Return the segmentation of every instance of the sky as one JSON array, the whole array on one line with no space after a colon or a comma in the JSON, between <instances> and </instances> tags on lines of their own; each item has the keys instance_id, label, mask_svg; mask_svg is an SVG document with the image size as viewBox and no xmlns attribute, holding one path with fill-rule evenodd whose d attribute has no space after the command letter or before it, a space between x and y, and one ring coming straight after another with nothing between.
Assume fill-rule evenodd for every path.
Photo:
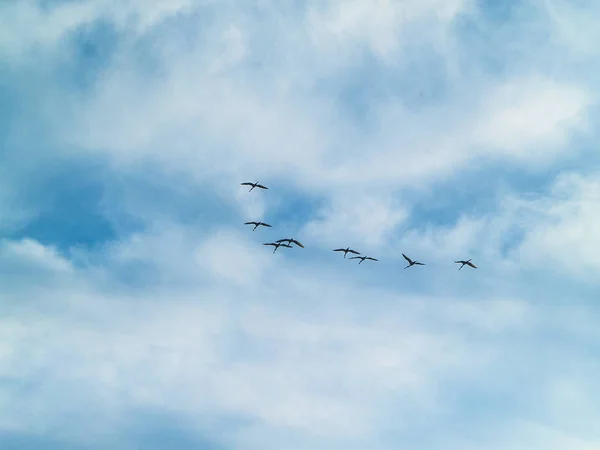
<instances>
[{"instance_id":1,"label":"sky","mask_svg":"<svg viewBox=\"0 0 600 450\"><path fill-rule=\"evenodd\" d=\"M264 0L8 0L0 3L0 439L3 449L77 449L336 450L409 448L419 450L599 450L600 272L599 37L600 4L589 0L324 0L286 1ZM288 237L300 240L306 247L273 251L261 244ZM348 246L380 260L359 263L331 250ZM426 264L406 270L401 252ZM243 222L260 219L273 226L254 231ZM456 259L471 259L479 268L458 270ZM261 182L270 189L247 191L244 181Z\"/></svg>"}]
</instances>

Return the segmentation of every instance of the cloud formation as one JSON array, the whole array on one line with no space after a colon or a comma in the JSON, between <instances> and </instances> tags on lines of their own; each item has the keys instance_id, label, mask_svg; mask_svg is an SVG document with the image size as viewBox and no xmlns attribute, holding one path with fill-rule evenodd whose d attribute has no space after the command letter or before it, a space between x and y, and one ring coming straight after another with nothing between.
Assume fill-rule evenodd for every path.
<instances>
[{"instance_id":1,"label":"cloud formation","mask_svg":"<svg viewBox=\"0 0 600 450\"><path fill-rule=\"evenodd\" d=\"M243 2L149 1L27 1L0 6L0 74L2 151L0 277L0 438L12 448L92 448L337 449L527 449L599 448L595 350L600 340L596 327L599 196L595 124L597 115L595 25L589 18L600 12L593 3L451 1ZM382 261L359 265L330 250L348 245ZM261 244L296 236L307 247L272 251ZM401 251L427 264L404 272ZM454 259L473 258L480 269L458 271ZM261 181L271 189L248 193L241 181ZM253 231L242 222L263 219L274 227Z\"/></svg>"}]
</instances>

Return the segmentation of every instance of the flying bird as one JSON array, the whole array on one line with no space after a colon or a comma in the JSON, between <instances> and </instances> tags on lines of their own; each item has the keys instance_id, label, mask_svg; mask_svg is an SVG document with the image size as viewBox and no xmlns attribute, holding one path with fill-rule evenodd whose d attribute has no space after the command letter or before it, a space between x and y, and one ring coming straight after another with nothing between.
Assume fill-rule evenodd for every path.
<instances>
[{"instance_id":1,"label":"flying bird","mask_svg":"<svg viewBox=\"0 0 600 450\"><path fill-rule=\"evenodd\" d=\"M426 264L416 261L414 261L412 260L403 253L402 254L403 258L410 264L403 269L406 269L414 265L424 265Z\"/></svg>"},{"instance_id":2,"label":"flying bird","mask_svg":"<svg viewBox=\"0 0 600 450\"><path fill-rule=\"evenodd\" d=\"M279 242L288 242L286 243L291 244L293 243L302 248L305 248L303 244L302 244L298 241L292 238L289 238L285 239L281 239L275 242L281 243Z\"/></svg>"},{"instance_id":3,"label":"flying bird","mask_svg":"<svg viewBox=\"0 0 600 450\"><path fill-rule=\"evenodd\" d=\"M358 252L347 247L346 249L341 248L339 249L335 249L332 251L337 252L344 252L344 258L346 258L347 254L348 253L357 254L355 255L360 255L360 252Z\"/></svg>"},{"instance_id":4,"label":"flying bird","mask_svg":"<svg viewBox=\"0 0 600 450\"><path fill-rule=\"evenodd\" d=\"M467 260L463 260L455 261L455 263L457 263L461 264L461 267L457 270L461 270L465 265L467 265L473 268L477 269L477 266L472 263L471 264L471 259Z\"/></svg>"},{"instance_id":5,"label":"flying bird","mask_svg":"<svg viewBox=\"0 0 600 450\"><path fill-rule=\"evenodd\" d=\"M262 245L269 246L274 246L273 254L274 252L280 247L292 248L292 246L288 244L285 244L281 242L276 242L274 243L265 243Z\"/></svg>"},{"instance_id":6,"label":"flying bird","mask_svg":"<svg viewBox=\"0 0 600 450\"><path fill-rule=\"evenodd\" d=\"M253 190L255 188L265 189L265 190L269 188L267 187L262 185L257 182L253 183L249 182L245 182L240 184L243 186L251 186L249 192Z\"/></svg>"},{"instance_id":7,"label":"flying bird","mask_svg":"<svg viewBox=\"0 0 600 450\"><path fill-rule=\"evenodd\" d=\"M263 222L249 221L251 222L245 222L245 225L254 225L253 231L254 231L260 226L270 227L272 226L268 224Z\"/></svg>"},{"instance_id":8,"label":"flying bird","mask_svg":"<svg viewBox=\"0 0 600 450\"><path fill-rule=\"evenodd\" d=\"M359 264L366 260L378 261L380 260L371 257L365 256L355 256L357 257L352 257L348 259L360 259Z\"/></svg>"}]
</instances>

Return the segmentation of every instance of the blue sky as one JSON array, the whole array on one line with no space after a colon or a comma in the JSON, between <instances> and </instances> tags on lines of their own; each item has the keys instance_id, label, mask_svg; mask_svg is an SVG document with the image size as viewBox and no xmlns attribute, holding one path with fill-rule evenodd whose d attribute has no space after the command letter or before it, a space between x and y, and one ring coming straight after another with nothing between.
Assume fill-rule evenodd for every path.
<instances>
[{"instance_id":1,"label":"blue sky","mask_svg":"<svg viewBox=\"0 0 600 450\"><path fill-rule=\"evenodd\" d=\"M598 150L598 5L590 1L368 0L284 2L163 0L22 1L0 5L0 282L0 440L9 450L174 448L219 450L312 449L532 450L600 450L599 367L600 174ZM359 265L330 250L348 246L381 260ZM296 236L307 248L272 252L260 244ZM428 264L405 271L401 251ZM261 181L271 189L249 193L241 181ZM262 219L274 227L253 232L243 222ZM453 260L471 257L479 268L458 270Z\"/></svg>"}]
</instances>

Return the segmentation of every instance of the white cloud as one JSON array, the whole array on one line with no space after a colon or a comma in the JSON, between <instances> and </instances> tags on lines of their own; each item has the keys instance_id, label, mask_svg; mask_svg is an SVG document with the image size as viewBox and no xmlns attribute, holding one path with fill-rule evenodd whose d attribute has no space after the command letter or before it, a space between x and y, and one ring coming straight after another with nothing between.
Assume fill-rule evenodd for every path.
<instances>
[{"instance_id":1,"label":"white cloud","mask_svg":"<svg viewBox=\"0 0 600 450\"><path fill-rule=\"evenodd\" d=\"M77 277L87 282L65 290L61 273L45 279L40 287L48 293L44 311L28 308L27 324L21 318L25 307L21 300L37 292L34 286L16 291L4 289L14 307L4 310L0 330L0 375L7 381L43 379L31 384L25 396L4 385L0 394L3 404L19 405L0 418L0 428L24 432L60 434L75 442L123 433L129 424L126 412L143 407L169 411L196 427L226 418L243 419L246 425L229 429L227 441L236 448L272 448L298 436L297 444L289 443L292 449L305 445L338 447L356 442L376 442L380 434L394 431L399 437L425 420L433 426L441 426L453 401L446 388L505 392L509 404L522 395L544 408L547 418L536 424L523 423L518 416L493 428L479 428L480 448L516 448L525 442L531 448L541 448L549 433L567 442L594 444L591 436L564 429L568 422L560 413L568 400L573 415L585 410L589 422L598 414L578 392L585 387L588 379L560 378L570 371L548 372L563 355L567 355L573 370L586 361L566 346L544 357L529 339L516 346L540 325L548 323L548 311L519 300L500 298L486 300L475 296L442 299L386 293L382 299L380 288L362 286L341 273L326 277L319 265L303 273L301 282L292 282L299 275L286 259L262 268L269 276L252 285L248 279L210 277L210 282L175 290L167 279L158 290L154 287L126 294L106 293L87 270L78 270ZM173 246L172 236L164 242L165 248L177 248L183 261L196 254L196 249ZM199 249L234 241L228 236L210 237L199 245ZM50 251L29 253L31 261L55 260ZM80 417L95 417L73 430L72 414L77 411ZM507 436L502 447L497 447L497 430L505 430ZM395 448L395 444L382 440L374 448ZM517 362L538 361L528 369ZM464 448L469 448L466 436L458 440ZM533 382L544 389L527 390ZM265 445L264 436L271 436L273 441ZM544 423L551 419L557 422L553 427ZM245 250L232 244L232 252Z\"/></svg>"},{"instance_id":2,"label":"white cloud","mask_svg":"<svg viewBox=\"0 0 600 450\"><path fill-rule=\"evenodd\" d=\"M486 238L482 238L482 233L490 230L487 221L479 219L461 218L455 226L446 228L436 227L435 228L429 227L422 232L412 230L405 236L403 240L406 246L409 242L416 245L428 254L434 254L447 259L452 259L454 255L472 255Z\"/></svg>"},{"instance_id":3,"label":"white cloud","mask_svg":"<svg viewBox=\"0 0 600 450\"><path fill-rule=\"evenodd\" d=\"M317 218L309 222L306 226L304 232L311 240L319 241L329 246L358 248L362 246L373 249L381 247L391 238L394 230L408 215L406 209L398 204L390 195L374 195L359 191L353 193L347 192L333 198L332 204L322 209Z\"/></svg>"},{"instance_id":4,"label":"white cloud","mask_svg":"<svg viewBox=\"0 0 600 450\"><path fill-rule=\"evenodd\" d=\"M467 0L455 0L443 2L437 0L396 2L388 0L370 1L353 0L342 3L334 2L325 2L325 7L311 9L308 18L308 29L314 46L317 51L323 51L330 56L336 55L332 61L339 61L341 55L350 55L354 56L366 47L387 63L402 64L402 60L397 59L402 48L412 40L411 34L418 29L424 41L435 37L440 41L449 38L450 30L449 25L458 14L466 10L472 3ZM435 33L441 30L440 36Z\"/></svg>"},{"instance_id":5,"label":"white cloud","mask_svg":"<svg viewBox=\"0 0 600 450\"><path fill-rule=\"evenodd\" d=\"M580 129L586 125L584 112L594 101L591 95L580 87L563 85L541 77L535 77L528 79L511 81L509 84L497 87L485 100L486 108L480 123L475 127L475 143L485 147L493 146L495 151L502 153L506 152L514 157L528 161L549 158L558 150L564 149L568 141L569 134Z\"/></svg>"},{"instance_id":6,"label":"white cloud","mask_svg":"<svg viewBox=\"0 0 600 450\"><path fill-rule=\"evenodd\" d=\"M273 266L273 258L261 249L251 246L249 242L241 240L239 234L231 231L220 231L197 250L196 257L199 266L217 278L235 285L254 285L262 279L264 272Z\"/></svg>"},{"instance_id":7,"label":"white cloud","mask_svg":"<svg viewBox=\"0 0 600 450\"><path fill-rule=\"evenodd\" d=\"M50 414L51 403L41 402L63 392L61 402L68 409L90 407L85 399L93 398L99 413L106 407L112 416L125 408L151 406L173 410L197 421L207 416L241 415L257 421L257 427L297 430L315 439L321 435L336 439L373 436L389 408L431 408L437 401L428 388L444 379L475 370L484 356L463 338L457 324L470 324L480 331L479 316L490 312L486 306L464 303L457 323L455 310L448 319L445 312L437 313L442 328L437 331L423 329L410 318L437 308L416 300L421 312L408 305L386 305L401 321L377 314L366 320L360 313L362 298L378 296L375 291L365 290L340 278L322 282L318 268L308 273L301 284L289 283L294 275L288 267L265 264L270 280L263 286L250 284L250 278L213 278L211 285L176 291L176 297L160 290L151 289L126 297L103 294L90 284L64 296L60 277L45 281L49 305L43 313L30 310L27 328L19 326L20 308L16 307L2 318L2 375L11 379L36 377L43 368L44 383L32 387L32 391L3 422L2 427L18 425L29 431L53 430L63 425L62 406L56 414ZM324 291L319 285L335 288L336 297L315 297L317 308L305 317L303 301ZM519 324L520 316L506 315L495 323L496 331ZM208 256L206 269L223 274L223 266ZM9 294L14 304L28 294L27 290ZM221 237L201 244L204 249L223 242ZM334 307L342 301L351 308L343 312ZM10 400L16 394L4 388L4 397ZM41 252L49 262L56 259L47 252ZM28 349L39 349L25 359ZM493 311L504 304L489 304ZM409 422L409 414L398 418ZM215 290L220 283L228 288ZM78 276L88 278L83 270Z\"/></svg>"},{"instance_id":8,"label":"white cloud","mask_svg":"<svg viewBox=\"0 0 600 450\"><path fill-rule=\"evenodd\" d=\"M570 134L585 125L585 111L591 100L583 88L554 80L541 73L528 77L516 76L498 84L477 82L450 99L450 104L414 112L396 100L373 105L372 114L377 126L371 131L357 132L336 104L323 98L314 85L332 59L331 55L316 56L310 65L290 68L286 60L268 58L257 44L269 36L268 27L220 18L217 26L209 28L206 37L191 51L159 52L162 77L142 74L125 58L97 86L96 94L77 107L76 125L64 130L65 143L96 151L109 152L120 161L139 161L149 157L160 160L162 164L214 175L218 172L238 176L243 172L271 178L286 174L287 180L305 188L324 190L358 183L392 188L446 175L480 157L490 155L532 163L564 150ZM385 27L381 25L403 10L407 21L441 13L436 2L419 6L400 6L390 2L385 4L395 12L380 16L369 6L369 14L373 14L373 27L360 32L355 40L368 41ZM352 10L366 8L364 1L332 7L328 14L346 16ZM271 43L274 55L285 55L290 42L284 37ZM311 43L295 41L299 63L311 49ZM450 21L463 8L456 5L444 20ZM264 65L265 69L258 70L247 62L249 58ZM399 52L395 58L411 63L408 53ZM336 37L319 37L319 43L325 46ZM163 45L177 38L167 34ZM302 33L303 21L299 20L297 33ZM376 41L388 39L373 37Z\"/></svg>"},{"instance_id":9,"label":"white cloud","mask_svg":"<svg viewBox=\"0 0 600 450\"><path fill-rule=\"evenodd\" d=\"M33 59L50 55L55 56L67 36L82 27L93 23L98 20L106 19L118 28L139 34L170 17L184 12L194 5L198 5L198 1L184 0L174 0L167 2L152 0L102 0L91 2L61 2L55 5L43 6L39 0L24 0L18 2L4 3L0 8L0 53L12 63L30 63Z\"/></svg>"},{"instance_id":10,"label":"white cloud","mask_svg":"<svg viewBox=\"0 0 600 450\"><path fill-rule=\"evenodd\" d=\"M100 18L107 19L127 36L91 90L61 92L64 81L51 79L39 99L40 117L57 126L47 151L58 158L101 156L114 174L160 167L150 176L152 185L182 184L172 190L186 199L209 194L239 214L239 224L215 225L207 212L191 227L164 213L153 194L124 195L137 189L127 176L106 200L105 214L119 226L123 212L144 224L141 230L119 236L102 249L59 252L32 239L1 242L0 376L9 381L0 388L0 405L18 405L0 417L0 430L17 429L81 441L127 431L127 413L136 408L168 411L198 427L219 419L240 418L246 421L227 435L234 448L397 448L404 437L427 421L429 436L452 415L465 423L449 434L467 433L473 413L470 396L503 403L484 424L477 448L549 448L551 439L566 447L597 448L592 436L560 416L561 405L568 404L574 418L598 418L581 392L591 390L576 340L597 341L591 308L576 292L577 305L561 311L553 286L569 277L539 282L544 264L593 282L600 263L594 252L599 184L595 177L564 177L546 198L531 200L515 193L485 216L469 213L435 227L407 220L428 183L457 178L483 160L525 168L551 164L578 150L570 146L573 133L592 132L589 113L597 99L579 79L555 74L542 65L507 67L502 75L489 75L483 63L467 58L470 43L461 40L458 19L471 19L472 1L346 2L311 3L299 13L278 2L263 2L251 15L243 4L214 7L210 25L199 24L203 6L196 2L65 3L51 8L46 16L33 1L3 7L0 52L17 69L31 74L36 54L46 69L63 56L69 33ZM262 238L271 235L242 227L243 220L277 220L278 208L287 204L286 194L325 205L317 214L296 212L296 231L315 245L300 254L263 248ZM423 255L428 265L424 271L397 274L393 258L370 271L334 260L331 247L348 245L366 251ZM415 105L411 93L439 58L441 68L424 100ZM538 343L554 332L569 338L555 353L539 351ZM150 37L156 73L136 65L139 57ZM457 275L453 259L471 256L482 269ZM346 102L358 84L373 89L352 112ZM552 362L570 356L577 373L548 373ZM575 46L572 22L561 20L560 45ZM520 414L523 399L551 410L547 415L533 408L528 422ZM240 181L262 181L272 190L247 193ZM13 185L0 189L0 198L17 199ZM539 277L533 281L517 274L520 268ZM592 50L578 47L577 61ZM515 414L509 421L501 422L505 410ZM367 53L379 66L366 67ZM18 130L28 130L26 120L18 120ZM498 445L498 428L508 437ZM392 444L384 438L392 433L399 439Z\"/></svg>"},{"instance_id":11,"label":"white cloud","mask_svg":"<svg viewBox=\"0 0 600 450\"><path fill-rule=\"evenodd\" d=\"M273 59L258 44L270 38L270 27L242 19L240 10L216 18L216 22L189 51L181 50L180 35L166 31L164 39L156 44L161 76L143 73L127 58L119 58L98 83L94 92L70 108L78 113L61 133L63 145L110 157L120 167L152 160L170 171L191 173L198 182L212 182L220 191L249 178L286 185L321 198L331 209L330 216L309 225L309 235L330 243L333 236L361 239L366 245L380 247L387 233L402 222L411 205L392 200L392 196L366 192L397 192L402 188L440 180L481 161L517 162L526 168L555 161L566 154L572 133L588 130L587 109L594 101L583 86L553 78L541 72L508 76L503 80L462 79L459 86L442 103L415 110L393 96L368 106L373 126L366 129L353 129L353 120L344 114L344 107L318 89L319 76L339 76L341 69L326 69L334 58L331 54L311 53L313 44L296 38L340 20L354 40L385 49L393 28L388 22L399 20L418 26L422 17L444 16L434 26L447 27L458 13L472 6L456 2L448 14L440 12L438 3L410 7L400 15L398 4L385 4L394 11L389 15L368 11L372 25L360 30L351 17L360 17L365 4L357 2L343 6L309 9L308 15L288 25L295 31L269 42ZM264 199L254 196L239 202L247 219L260 219L271 212ZM279 9L266 19L275 29L284 28L287 16ZM297 45L298 66L278 55L289 55L286 45ZM404 47L394 51L394 57L411 64L411 55ZM325 48L339 38L326 33L317 40ZM370 215L359 205L377 205ZM343 190L359 193L346 195ZM356 212L348 213L352 204ZM161 51L173 47L177 51Z\"/></svg>"},{"instance_id":12,"label":"white cloud","mask_svg":"<svg viewBox=\"0 0 600 450\"><path fill-rule=\"evenodd\" d=\"M53 272L69 272L73 270L72 265L67 261L61 257L55 249L46 247L35 241L30 239L23 239L19 241L11 241L3 240L0 245L0 249L4 254L4 262L8 261L10 266L15 267L19 266L25 269L29 266L34 267L38 267L43 270L49 270Z\"/></svg>"},{"instance_id":13,"label":"white cloud","mask_svg":"<svg viewBox=\"0 0 600 450\"><path fill-rule=\"evenodd\" d=\"M597 47L592 44L599 36L598 28L593 25L593 19L598 12L596 3L589 1L580 2L576 4L562 0L545 0L543 3L543 11L546 15L551 25L552 33L551 39L555 40L563 51L567 51L574 57L587 59L585 58L595 57L598 51Z\"/></svg>"},{"instance_id":14,"label":"white cloud","mask_svg":"<svg viewBox=\"0 0 600 450\"><path fill-rule=\"evenodd\" d=\"M595 275L600 268L600 258L595 250L600 243L600 235L597 230L600 222L600 183L596 172L584 176L574 173L564 173L555 182L548 193L531 194L511 192L499 197L496 210L483 214L468 213L460 215L455 222L447 225L428 225L406 230L394 244L397 251L405 250L425 255L435 261L448 261L460 258L472 258L476 264L480 261L484 265L492 265L498 270L540 270L572 277L580 282L597 283Z\"/></svg>"},{"instance_id":15,"label":"white cloud","mask_svg":"<svg viewBox=\"0 0 600 450\"><path fill-rule=\"evenodd\" d=\"M600 245L600 233L597 228L600 223L600 183L597 174L584 177L573 175L566 175L559 179L548 197L523 203L523 209L528 209L537 214L538 218L527 231L524 240L517 253L522 261L560 272L564 271L583 280L596 282L596 275L600 267L600 257L595 249Z\"/></svg>"}]
</instances>

